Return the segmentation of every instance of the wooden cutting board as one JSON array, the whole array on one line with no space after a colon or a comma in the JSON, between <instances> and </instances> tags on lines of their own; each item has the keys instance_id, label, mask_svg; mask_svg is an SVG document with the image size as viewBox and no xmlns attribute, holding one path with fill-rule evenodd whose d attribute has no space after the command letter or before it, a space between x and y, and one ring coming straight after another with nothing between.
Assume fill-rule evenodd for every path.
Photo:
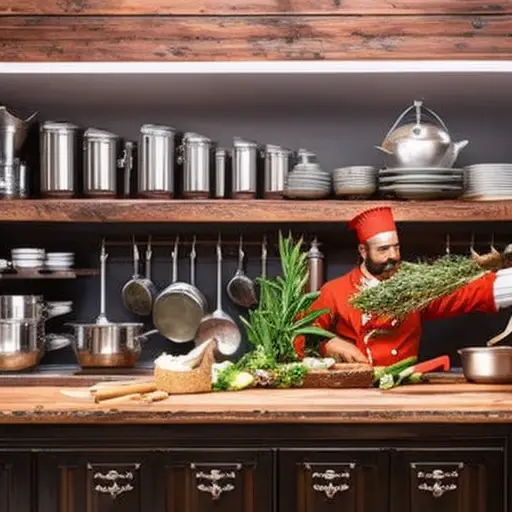
<instances>
[{"instance_id":1,"label":"wooden cutting board","mask_svg":"<svg viewBox=\"0 0 512 512\"><path fill-rule=\"evenodd\" d=\"M415 384L399 386L386 391L386 393L405 394L432 394L455 393L496 392L512 392L512 384L480 384L465 382L456 382L452 383L438 383L440 384L429 383Z\"/></svg>"}]
</instances>

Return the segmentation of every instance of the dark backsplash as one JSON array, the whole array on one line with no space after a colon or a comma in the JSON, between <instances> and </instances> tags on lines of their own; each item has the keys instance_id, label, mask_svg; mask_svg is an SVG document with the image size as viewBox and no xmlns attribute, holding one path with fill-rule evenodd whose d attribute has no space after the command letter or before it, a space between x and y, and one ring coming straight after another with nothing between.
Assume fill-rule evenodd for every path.
<instances>
[{"instance_id":1,"label":"dark backsplash","mask_svg":"<svg viewBox=\"0 0 512 512\"><path fill-rule=\"evenodd\" d=\"M135 234L143 260L148 233L157 242L169 242L169 246L153 246L152 279L160 290L170 283L172 241L177 233L185 244L180 247L179 280L189 281L189 253L192 234L198 238L196 282L207 298L210 310L215 308L216 267L214 241L218 235L212 225L140 224L131 225L101 224L42 224L38 225L15 223L2 226L0 257L9 257L9 250L14 247L43 247L49 250L76 251L76 268L98 268L98 254L101 237L105 237L108 242L123 242L127 245L108 245L107 280L107 316L112 321L141 321L123 308L120 291L132 274L130 238ZM225 286L236 270L237 239L240 233L244 235L246 259L245 271L253 279L261 273L260 253L262 236L267 235L269 242L268 275L279 273L279 262L276 250L277 230L292 231L295 236L303 235L308 243L316 234L323 245L326 261L326 279L332 279L350 270L356 262L356 243L352 234L346 232L346 223L301 226L265 225L224 225L220 228L224 244L223 284L223 308L235 319L246 312L231 303L225 291ZM93 322L99 312L99 275L68 280L0 280L0 294L42 294L48 300L73 300L73 314L48 320L47 332L69 332L64 323L72 321ZM474 314L459 318L425 323L420 358L425 359L446 353L451 356L454 366L459 364L457 349L469 345L481 345L505 326L508 313L503 312L494 316ZM408 224L400 228L403 258L414 259L421 255L440 255L444 250L445 233L450 232L453 252L467 253L471 230L477 233L477 248L481 253L487 251L491 231L496 233L496 245L502 248L507 242L505 235L507 225L485 226L452 225L430 226ZM164 351L177 354L186 352L193 347L193 343L177 344L166 340L160 336L151 336L145 346L141 362L152 360ZM41 364L74 364L75 359L71 349L68 348L45 355ZM148 330L152 328L151 318L142 319ZM241 351L247 348L245 341Z\"/></svg>"}]
</instances>

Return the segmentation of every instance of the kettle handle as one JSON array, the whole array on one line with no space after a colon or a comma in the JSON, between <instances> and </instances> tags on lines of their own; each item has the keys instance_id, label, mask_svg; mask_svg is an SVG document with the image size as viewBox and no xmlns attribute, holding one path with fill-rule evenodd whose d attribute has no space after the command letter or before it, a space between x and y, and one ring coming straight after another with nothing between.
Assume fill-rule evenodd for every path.
<instances>
[{"instance_id":1,"label":"kettle handle","mask_svg":"<svg viewBox=\"0 0 512 512\"><path fill-rule=\"evenodd\" d=\"M427 107L423 107L425 111L433 117L439 123L446 133L449 133L448 129L444 121L432 110Z\"/></svg>"},{"instance_id":2,"label":"kettle handle","mask_svg":"<svg viewBox=\"0 0 512 512\"><path fill-rule=\"evenodd\" d=\"M427 107L423 106L423 101L416 100L412 105L405 109L402 113L397 119L386 135L384 139L388 139L390 135L397 127L404 118L411 110L416 109L417 115L416 121L419 125L420 119L418 113L423 109L436 120L447 133L449 133L446 125L442 119L433 111Z\"/></svg>"}]
</instances>

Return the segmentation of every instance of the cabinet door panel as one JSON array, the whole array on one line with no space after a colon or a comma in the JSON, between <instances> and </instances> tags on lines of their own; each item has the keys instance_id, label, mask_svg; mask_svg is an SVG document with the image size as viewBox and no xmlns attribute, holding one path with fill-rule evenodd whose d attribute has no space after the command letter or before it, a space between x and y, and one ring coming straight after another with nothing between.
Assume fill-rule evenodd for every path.
<instances>
[{"instance_id":1,"label":"cabinet door panel","mask_svg":"<svg viewBox=\"0 0 512 512\"><path fill-rule=\"evenodd\" d=\"M392 457L392 510L399 512L465 512L505 512L505 475L504 471L505 453L501 448L458 448L435 449L425 450L398 450Z\"/></svg>"},{"instance_id":2,"label":"cabinet door panel","mask_svg":"<svg viewBox=\"0 0 512 512\"><path fill-rule=\"evenodd\" d=\"M165 456L164 469L166 486L164 491L165 501L163 510L169 512L272 512L273 464L272 451L215 450L187 451L173 451Z\"/></svg>"},{"instance_id":3,"label":"cabinet door panel","mask_svg":"<svg viewBox=\"0 0 512 512\"><path fill-rule=\"evenodd\" d=\"M27 453L10 453L0 452L0 512L29 512L31 508L32 485L31 482L31 455Z\"/></svg>"},{"instance_id":4,"label":"cabinet door panel","mask_svg":"<svg viewBox=\"0 0 512 512\"><path fill-rule=\"evenodd\" d=\"M153 487L154 483L153 460L155 456L133 452L111 452L107 453L43 453L38 456L38 494L39 512L142 512L153 509Z\"/></svg>"},{"instance_id":5,"label":"cabinet door panel","mask_svg":"<svg viewBox=\"0 0 512 512\"><path fill-rule=\"evenodd\" d=\"M386 453L373 449L369 450L281 450L279 458L279 475L278 486L279 512L388 512L388 469L389 459Z\"/></svg>"}]
</instances>

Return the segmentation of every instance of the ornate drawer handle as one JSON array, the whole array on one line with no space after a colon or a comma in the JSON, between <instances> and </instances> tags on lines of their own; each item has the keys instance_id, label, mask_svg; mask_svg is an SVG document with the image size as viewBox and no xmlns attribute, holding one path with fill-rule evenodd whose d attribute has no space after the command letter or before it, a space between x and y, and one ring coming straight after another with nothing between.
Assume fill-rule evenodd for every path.
<instances>
[{"instance_id":1,"label":"ornate drawer handle","mask_svg":"<svg viewBox=\"0 0 512 512\"><path fill-rule=\"evenodd\" d=\"M197 489L202 492L209 493L211 496L212 500L218 500L222 494L222 493L227 492L233 491L236 487L230 483L223 486L219 486L216 482L210 485L206 485L202 484L197 485Z\"/></svg>"},{"instance_id":2,"label":"ornate drawer handle","mask_svg":"<svg viewBox=\"0 0 512 512\"><path fill-rule=\"evenodd\" d=\"M418 489L423 491L430 492L434 498L438 498L442 496L446 492L452 491L457 489L457 484L441 484L437 480L433 485L429 485L425 483L418 485Z\"/></svg>"},{"instance_id":3,"label":"ornate drawer handle","mask_svg":"<svg viewBox=\"0 0 512 512\"><path fill-rule=\"evenodd\" d=\"M330 469L327 470L323 472L315 472L312 474L312 478L321 478L327 481L332 481L338 478L342 478L346 479L350 478L350 473L346 471L339 473L334 470Z\"/></svg>"},{"instance_id":4,"label":"ornate drawer handle","mask_svg":"<svg viewBox=\"0 0 512 512\"><path fill-rule=\"evenodd\" d=\"M455 470L446 472L440 469L435 469L430 472L426 473L422 471L418 471L417 476L418 478L433 479L437 481L442 480L446 478L459 478L459 473Z\"/></svg>"},{"instance_id":5,"label":"ornate drawer handle","mask_svg":"<svg viewBox=\"0 0 512 512\"><path fill-rule=\"evenodd\" d=\"M133 480L134 476L131 471L127 471L124 473L120 473L116 470L111 470L106 473L95 472L94 479L99 479L111 481L116 481L119 479L124 479Z\"/></svg>"},{"instance_id":6,"label":"ornate drawer handle","mask_svg":"<svg viewBox=\"0 0 512 512\"><path fill-rule=\"evenodd\" d=\"M346 484L334 485L330 481L329 484L325 485L313 484L313 489L318 492L323 492L328 499L333 499L335 495L339 492L343 492L349 490L350 486Z\"/></svg>"},{"instance_id":7,"label":"ornate drawer handle","mask_svg":"<svg viewBox=\"0 0 512 512\"><path fill-rule=\"evenodd\" d=\"M207 473L203 471L200 471L195 474L195 477L199 479L200 478L208 480L213 482L217 482L222 479L235 479L237 474L233 471L224 472L218 469L212 469Z\"/></svg>"},{"instance_id":8,"label":"ornate drawer handle","mask_svg":"<svg viewBox=\"0 0 512 512\"><path fill-rule=\"evenodd\" d=\"M131 484L127 484L119 486L116 480L114 483L108 486L99 485L99 484L95 486L95 491L99 493L103 493L108 494L114 499L115 499L120 495L126 492L132 491L135 488Z\"/></svg>"}]
</instances>

